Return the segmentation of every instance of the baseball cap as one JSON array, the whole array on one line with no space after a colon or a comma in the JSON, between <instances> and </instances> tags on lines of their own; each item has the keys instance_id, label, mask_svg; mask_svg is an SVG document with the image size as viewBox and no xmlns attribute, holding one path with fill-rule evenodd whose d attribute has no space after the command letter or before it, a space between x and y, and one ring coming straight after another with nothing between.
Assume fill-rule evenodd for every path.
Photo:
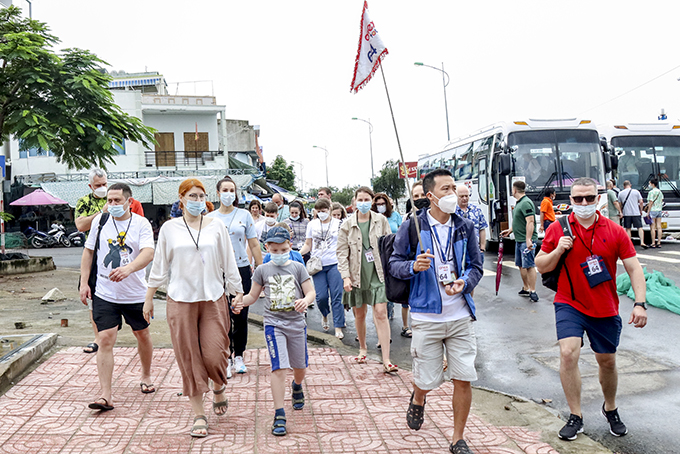
<instances>
[{"instance_id":1,"label":"baseball cap","mask_svg":"<svg viewBox=\"0 0 680 454\"><path fill-rule=\"evenodd\" d=\"M281 244L285 241L290 241L290 234L285 228L281 227L274 227L269 230L266 238L265 243L277 243Z\"/></svg>"}]
</instances>

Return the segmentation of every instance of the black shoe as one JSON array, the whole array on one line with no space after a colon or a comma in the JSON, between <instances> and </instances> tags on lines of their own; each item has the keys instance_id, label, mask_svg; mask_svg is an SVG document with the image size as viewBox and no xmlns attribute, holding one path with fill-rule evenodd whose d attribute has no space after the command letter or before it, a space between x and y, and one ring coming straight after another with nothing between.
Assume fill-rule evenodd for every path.
<instances>
[{"instance_id":1,"label":"black shoe","mask_svg":"<svg viewBox=\"0 0 680 454\"><path fill-rule=\"evenodd\" d=\"M473 454L473 453L469 448L465 441L461 439L457 443L453 444L453 443L450 445L449 450L452 454Z\"/></svg>"},{"instance_id":2,"label":"black shoe","mask_svg":"<svg viewBox=\"0 0 680 454\"><path fill-rule=\"evenodd\" d=\"M538 302L539 300L539 298L536 292L531 292L529 295L530 298L532 302Z\"/></svg>"},{"instance_id":3,"label":"black shoe","mask_svg":"<svg viewBox=\"0 0 680 454\"><path fill-rule=\"evenodd\" d=\"M530 292L526 290L523 289L518 292L518 295L523 296L529 296L530 294Z\"/></svg>"},{"instance_id":4,"label":"black shoe","mask_svg":"<svg viewBox=\"0 0 680 454\"><path fill-rule=\"evenodd\" d=\"M605 411L603 403L602 409L602 413L608 422L610 427L610 433L613 435L618 437L626 435L628 431L625 425L621 420L617 409L610 411Z\"/></svg>"},{"instance_id":5,"label":"black shoe","mask_svg":"<svg viewBox=\"0 0 680 454\"><path fill-rule=\"evenodd\" d=\"M560 430L558 435L560 439L572 441L576 439L578 433L583 433L583 418L573 414L570 414L569 419L565 426Z\"/></svg>"}]
</instances>

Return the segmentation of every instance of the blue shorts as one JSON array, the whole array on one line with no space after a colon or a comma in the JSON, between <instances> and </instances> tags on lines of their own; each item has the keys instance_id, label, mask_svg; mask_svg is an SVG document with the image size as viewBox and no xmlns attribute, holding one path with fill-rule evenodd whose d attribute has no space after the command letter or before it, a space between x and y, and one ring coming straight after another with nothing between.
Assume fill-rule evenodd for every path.
<instances>
[{"instance_id":1,"label":"blue shorts","mask_svg":"<svg viewBox=\"0 0 680 454\"><path fill-rule=\"evenodd\" d=\"M580 337L582 340L584 331L587 333L592 350L596 353L605 354L615 353L619 344L622 327L622 322L619 315L610 317L598 318L587 316L571 306L563 303L555 303L555 312L557 336L558 340L570 337Z\"/></svg>"},{"instance_id":2,"label":"blue shorts","mask_svg":"<svg viewBox=\"0 0 680 454\"><path fill-rule=\"evenodd\" d=\"M661 218L662 216L662 211L652 211L650 212L650 216L652 219Z\"/></svg>"},{"instance_id":3,"label":"blue shorts","mask_svg":"<svg viewBox=\"0 0 680 454\"><path fill-rule=\"evenodd\" d=\"M300 327L298 323L291 323L285 322L278 326L264 325L265 338L271 362L271 370L274 371L281 369L303 369L308 367L307 332L306 326Z\"/></svg>"},{"instance_id":4,"label":"blue shorts","mask_svg":"<svg viewBox=\"0 0 680 454\"><path fill-rule=\"evenodd\" d=\"M535 266L534 260L535 250L535 243L533 249L529 251L525 251L527 247L525 242L517 243L516 241L515 254L515 265L521 268L531 268Z\"/></svg>"}]
</instances>

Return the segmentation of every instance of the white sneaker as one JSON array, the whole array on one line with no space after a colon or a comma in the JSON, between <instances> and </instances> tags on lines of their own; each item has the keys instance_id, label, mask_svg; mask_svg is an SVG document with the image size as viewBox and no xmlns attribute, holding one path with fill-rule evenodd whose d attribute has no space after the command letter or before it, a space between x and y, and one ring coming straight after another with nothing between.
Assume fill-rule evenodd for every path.
<instances>
[{"instance_id":1,"label":"white sneaker","mask_svg":"<svg viewBox=\"0 0 680 454\"><path fill-rule=\"evenodd\" d=\"M232 362L231 358L228 359L227 374L227 379L233 378L232 377Z\"/></svg>"},{"instance_id":2,"label":"white sneaker","mask_svg":"<svg viewBox=\"0 0 680 454\"><path fill-rule=\"evenodd\" d=\"M240 374L244 374L248 371L243 361L243 357L237 356L234 360L234 368L236 373Z\"/></svg>"}]
</instances>

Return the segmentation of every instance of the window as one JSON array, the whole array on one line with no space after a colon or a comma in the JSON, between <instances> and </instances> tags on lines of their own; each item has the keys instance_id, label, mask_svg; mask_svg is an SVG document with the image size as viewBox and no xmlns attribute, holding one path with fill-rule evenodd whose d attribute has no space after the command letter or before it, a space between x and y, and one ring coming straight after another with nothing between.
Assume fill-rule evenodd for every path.
<instances>
[{"instance_id":1,"label":"window","mask_svg":"<svg viewBox=\"0 0 680 454\"><path fill-rule=\"evenodd\" d=\"M24 159L29 157L50 156L55 156L52 152L44 150L40 147L34 147L28 148L23 139L19 139L19 155L20 159Z\"/></svg>"}]
</instances>

